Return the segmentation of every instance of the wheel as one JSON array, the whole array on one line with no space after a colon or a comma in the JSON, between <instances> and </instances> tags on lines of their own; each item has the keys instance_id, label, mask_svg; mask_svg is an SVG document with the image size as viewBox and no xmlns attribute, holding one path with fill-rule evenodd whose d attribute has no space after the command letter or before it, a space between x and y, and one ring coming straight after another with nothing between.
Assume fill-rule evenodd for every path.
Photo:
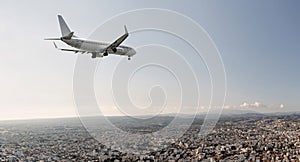
<instances>
[{"instance_id":1,"label":"wheel","mask_svg":"<svg viewBox=\"0 0 300 162\"><path fill-rule=\"evenodd\" d=\"M128 60L131 60L130 56L129 58L128 56Z\"/></svg>"},{"instance_id":2,"label":"wheel","mask_svg":"<svg viewBox=\"0 0 300 162\"><path fill-rule=\"evenodd\" d=\"M109 53L105 52L104 51L103 56L107 56L108 54Z\"/></svg>"}]
</instances>

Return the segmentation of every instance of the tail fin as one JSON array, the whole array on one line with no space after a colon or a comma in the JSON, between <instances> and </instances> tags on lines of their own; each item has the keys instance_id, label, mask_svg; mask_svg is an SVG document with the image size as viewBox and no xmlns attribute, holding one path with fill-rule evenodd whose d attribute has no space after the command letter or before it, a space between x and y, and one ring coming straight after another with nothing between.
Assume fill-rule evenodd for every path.
<instances>
[{"instance_id":1,"label":"tail fin","mask_svg":"<svg viewBox=\"0 0 300 162\"><path fill-rule=\"evenodd\" d=\"M66 36L71 33L71 32L70 28L69 28L61 15L58 15L58 18L60 26L62 37Z\"/></svg>"}]
</instances>

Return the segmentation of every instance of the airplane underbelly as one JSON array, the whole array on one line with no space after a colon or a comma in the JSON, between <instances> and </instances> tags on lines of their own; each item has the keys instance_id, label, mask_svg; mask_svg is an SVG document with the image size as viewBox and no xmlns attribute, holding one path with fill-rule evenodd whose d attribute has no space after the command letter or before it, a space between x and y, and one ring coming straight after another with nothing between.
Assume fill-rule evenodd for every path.
<instances>
[{"instance_id":1,"label":"airplane underbelly","mask_svg":"<svg viewBox=\"0 0 300 162\"><path fill-rule=\"evenodd\" d=\"M85 44L81 44L83 45L79 48L86 51L94 52L97 51L100 51L100 47L95 45Z\"/></svg>"}]
</instances>

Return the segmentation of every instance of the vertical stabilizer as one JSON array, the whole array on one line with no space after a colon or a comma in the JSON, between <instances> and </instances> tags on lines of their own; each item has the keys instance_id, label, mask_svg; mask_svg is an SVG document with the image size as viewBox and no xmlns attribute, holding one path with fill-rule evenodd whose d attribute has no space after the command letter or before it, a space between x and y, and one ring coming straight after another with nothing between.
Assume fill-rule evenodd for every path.
<instances>
[{"instance_id":1,"label":"vertical stabilizer","mask_svg":"<svg viewBox=\"0 0 300 162\"><path fill-rule=\"evenodd\" d=\"M61 31L62 37L66 36L71 33L71 30L69 28L61 15L58 15L58 18Z\"/></svg>"}]
</instances>

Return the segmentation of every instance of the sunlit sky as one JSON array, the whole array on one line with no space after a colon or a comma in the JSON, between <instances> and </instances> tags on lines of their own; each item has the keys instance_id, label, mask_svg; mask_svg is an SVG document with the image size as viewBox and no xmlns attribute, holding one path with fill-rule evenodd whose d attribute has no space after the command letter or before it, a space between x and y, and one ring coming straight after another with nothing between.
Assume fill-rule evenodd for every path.
<instances>
[{"instance_id":1,"label":"sunlit sky","mask_svg":"<svg viewBox=\"0 0 300 162\"><path fill-rule=\"evenodd\" d=\"M149 1L110 1L16 1L0 1L0 45L1 49L0 70L1 81L0 102L0 120L9 119L38 118L68 116L76 116L77 112L74 102L72 84L74 66L76 59L76 55L55 50L52 43L42 40L46 37L55 37L60 35L56 14L62 14L71 28L82 37L88 37L98 26L117 14L134 9L147 8L162 8L176 11L190 17L203 27L214 41L220 52L226 70L227 82L227 92L225 104L225 108L239 109L246 108L261 112L288 111L298 111L300 104L299 100L300 96L300 63L300 31L300 1L237 1L176 1L172 0L162 1L157 0ZM109 61L112 57L104 61Z\"/></svg>"}]
</instances>

